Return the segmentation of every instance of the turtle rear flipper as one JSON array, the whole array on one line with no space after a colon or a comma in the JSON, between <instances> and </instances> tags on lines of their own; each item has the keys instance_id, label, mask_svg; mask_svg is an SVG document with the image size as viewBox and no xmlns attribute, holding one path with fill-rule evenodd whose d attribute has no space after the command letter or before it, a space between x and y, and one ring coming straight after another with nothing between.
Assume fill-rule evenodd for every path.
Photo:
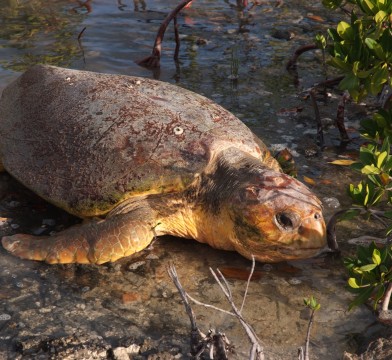
<instances>
[{"instance_id":1,"label":"turtle rear flipper","mask_svg":"<svg viewBox=\"0 0 392 360\"><path fill-rule=\"evenodd\" d=\"M144 218L134 212L124 214L120 214L101 221L94 221L72 227L52 236L39 237L25 234L19 234L11 236L6 236L2 238L2 244L4 248L16 256L26 259L44 261L51 264L60 263L82 263L101 264L107 262L111 262L123 257L128 256L144 249L150 244L154 236L153 224L147 220L144 213Z\"/></svg>"}]
</instances>

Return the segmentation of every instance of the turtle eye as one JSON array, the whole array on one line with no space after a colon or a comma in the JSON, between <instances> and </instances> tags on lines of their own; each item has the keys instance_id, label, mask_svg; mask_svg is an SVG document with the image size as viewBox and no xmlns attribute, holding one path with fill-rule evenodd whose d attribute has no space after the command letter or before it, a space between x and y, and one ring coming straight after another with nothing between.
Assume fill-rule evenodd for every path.
<instances>
[{"instance_id":1,"label":"turtle eye","mask_svg":"<svg viewBox=\"0 0 392 360\"><path fill-rule=\"evenodd\" d=\"M296 226L297 221L296 217L294 213L292 213L286 212L276 213L275 218L276 222L281 229L287 231L292 231Z\"/></svg>"}]
</instances>

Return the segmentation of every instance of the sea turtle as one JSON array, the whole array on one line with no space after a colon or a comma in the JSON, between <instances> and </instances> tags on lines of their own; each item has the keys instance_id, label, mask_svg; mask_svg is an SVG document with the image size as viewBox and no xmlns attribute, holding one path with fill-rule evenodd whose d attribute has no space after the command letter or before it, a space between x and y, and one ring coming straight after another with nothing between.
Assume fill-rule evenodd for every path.
<instances>
[{"instance_id":1,"label":"sea turtle","mask_svg":"<svg viewBox=\"0 0 392 360\"><path fill-rule=\"evenodd\" d=\"M260 140L235 116L207 98L171 84L144 78L94 73L41 65L36 65L28 70L4 90L0 103L0 158L6 171L47 201L79 217L93 219L50 236L40 237L24 234L2 237L2 245L15 256L54 263L105 263L133 254L147 247L154 237L166 234L193 239L219 249L236 251L249 259L252 255L261 262L274 262L315 256L326 244L326 234L320 201L305 185L285 174Z\"/></svg>"}]
</instances>

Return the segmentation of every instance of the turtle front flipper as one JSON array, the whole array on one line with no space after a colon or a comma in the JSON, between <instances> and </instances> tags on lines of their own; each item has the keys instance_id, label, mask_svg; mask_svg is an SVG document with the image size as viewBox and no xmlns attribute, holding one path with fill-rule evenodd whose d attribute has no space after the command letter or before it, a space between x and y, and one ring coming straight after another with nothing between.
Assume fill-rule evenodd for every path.
<instances>
[{"instance_id":1,"label":"turtle front flipper","mask_svg":"<svg viewBox=\"0 0 392 360\"><path fill-rule=\"evenodd\" d=\"M52 236L40 237L24 234L19 234L11 236L6 236L2 238L2 244L4 248L16 256L26 259L44 261L51 264L60 263L82 263L101 264L107 262L111 262L123 257L128 256L142 250L148 246L154 237L154 226L153 222L141 217L132 212L131 213L121 214L99 221L94 221L72 227Z\"/></svg>"}]
</instances>

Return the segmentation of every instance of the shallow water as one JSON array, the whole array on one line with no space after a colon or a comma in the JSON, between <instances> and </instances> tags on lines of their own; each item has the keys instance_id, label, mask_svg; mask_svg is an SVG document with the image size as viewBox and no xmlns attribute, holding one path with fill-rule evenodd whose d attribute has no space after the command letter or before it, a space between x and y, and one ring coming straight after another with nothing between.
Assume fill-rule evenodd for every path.
<instances>
[{"instance_id":1,"label":"shallow water","mask_svg":"<svg viewBox=\"0 0 392 360\"><path fill-rule=\"evenodd\" d=\"M326 149L323 154L309 158L303 155L315 146L315 126L312 106L301 91L323 79L319 53L310 53L301 58L299 69L300 86L293 86L293 77L285 71L285 64L294 49L303 44L311 42L315 34L337 19L337 14L325 12L320 4L297 0L262 4L241 10L234 2L197 0L178 17L181 38L180 64L176 66L172 59L174 45L172 28L165 35L161 70L152 72L134 63L150 54L156 31L165 15L178 1L117 1L113 0L85 1L0 0L0 91L32 63L41 62L94 71L152 77L174 83L210 97L237 115L274 149L289 147L294 155L299 168L299 178L306 176L314 180L313 190L322 198L336 197L344 207L349 204L344 187L354 178L349 171L329 165L328 161L338 156L338 133L332 127L326 134ZM107 266L53 266L16 259L0 249L0 355L10 359L19 356L14 344L24 345L25 357L47 354L40 347L40 341L80 333L114 347L126 341L144 342L150 336L153 346L162 349L178 346L187 353L189 322L178 296L166 273L167 264L174 263L185 289L199 300L229 309L207 268L234 269L235 277L251 263L236 254L217 251L192 241L163 238L139 255ZM297 348L303 345L309 314L303 306L303 298L314 294L322 306L316 316L311 338L311 353L313 359L339 359L344 350L354 351L364 338L381 329L368 309L363 307L347 313L350 296L344 289L346 278L340 259L325 258L268 266L256 264L258 279L251 283L243 315L255 329L264 346L267 359L293 359L297 357ZM0 188L3 198L0 204L1 216L10 220L2 222L1 234L26 231L36 233L57 230L75 220L47 205L16 185L7 175L0 177ZM238 321L223 314L195 306L199 327L205 331L212 327L224 332L236 346L238 358L245 358L249 348L245 334ZM347 224L338 228L340 242L368 231L370 224ZM354 127L367 111L359 106L349 106L347 124ZM332 98L328 103L320 103L322 118L334 118L337 100ZM230 278L234 298L240 303L246 281ZM276 39L276 29L295 34L291 40ZM324 203L326 217L337 209ZM80 43L76 39L85 27ZM229 78L238 73L237 82ZM344 254L352 250L343 246Z\"/></svg>"}]
</instances>

